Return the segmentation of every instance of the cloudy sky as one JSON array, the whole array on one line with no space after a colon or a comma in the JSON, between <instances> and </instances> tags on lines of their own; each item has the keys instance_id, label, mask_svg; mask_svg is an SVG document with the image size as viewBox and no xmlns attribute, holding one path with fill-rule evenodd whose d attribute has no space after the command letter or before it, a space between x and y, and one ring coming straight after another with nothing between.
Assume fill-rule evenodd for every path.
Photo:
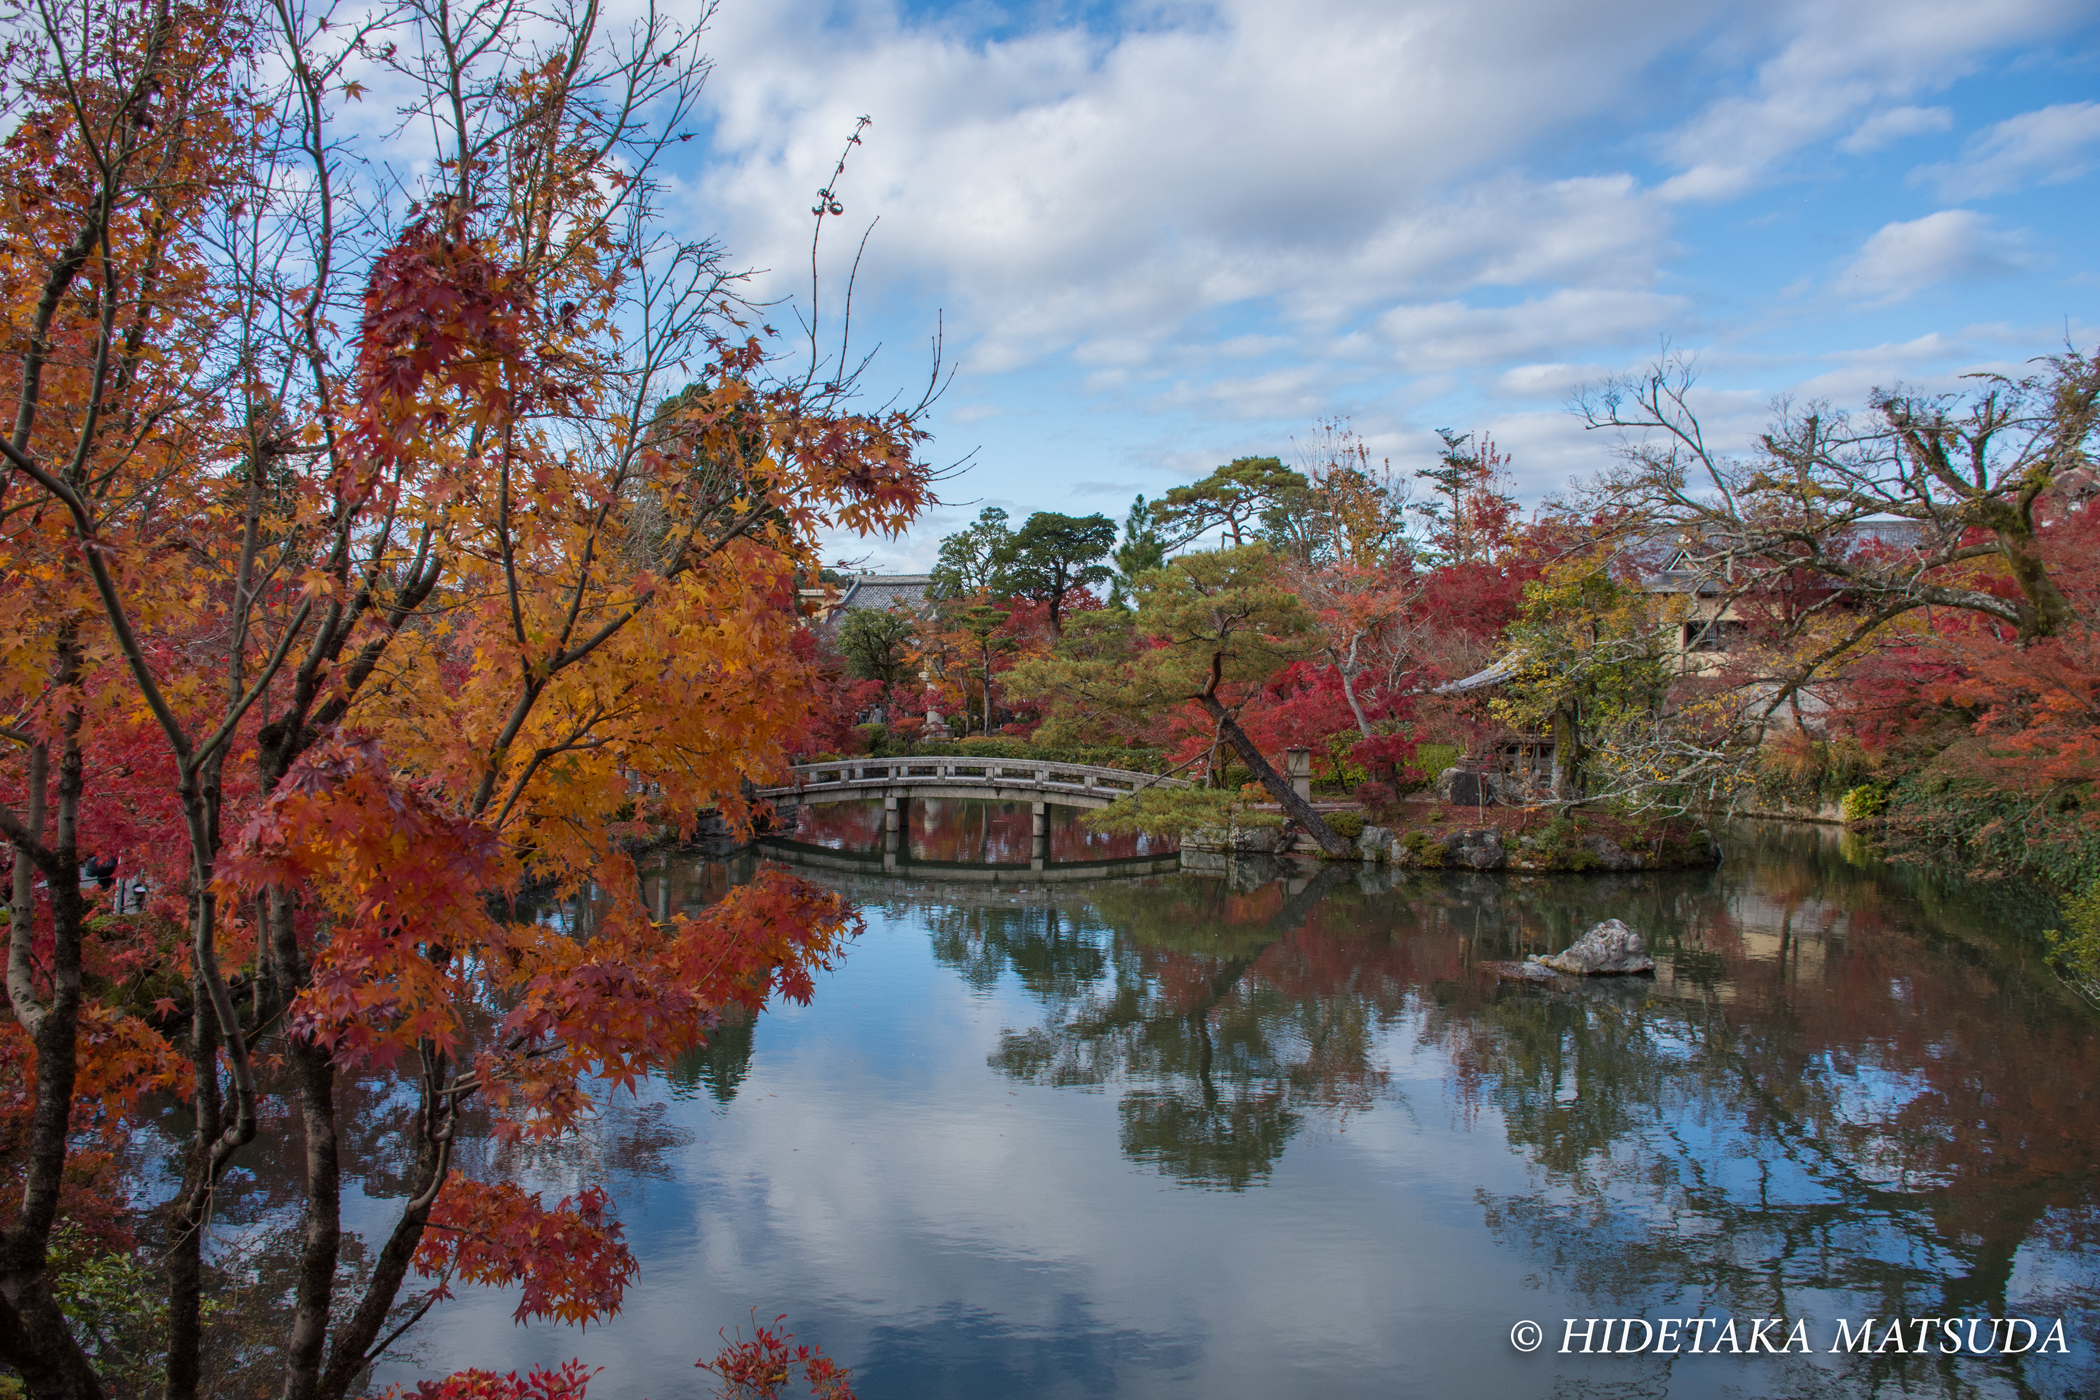
<instances>
[{"instance_id":1,"label":"cloudy sky","mask_svg":"<svg viewBox=\"0 0 2100 1400\"><path fill-rule=\"evenodd\" d=\"M1611 444L1579 430L1564 406L1579 384L1651 361L1664 344L1696 355L1712 422L1739 438L1778 393L1856 403L1876 384L1938 385L2100 335L2100 272L2092 236L2100 184L2100 4L2093 0L1789 0L1488 0L900 5L890 0L723 0L712 25L708 122L679 198L742 259L777 270L775 292L806 291L810 206L859 115L874 119L837 192L847 212L826 237L838 257L874 218L855 309L856 340L883 343L870 383L887 390L923 373L927 338L941 325L956 376L933 421L937 461L968 460L922 528L902 543L857 547L873 568L923 567L938 539L985 505L1113 514L1240 454L1291 455L1322 417L1344 415L1400 471L1427 464L1438 427L1485 431L1512 454L1520 493L1533 500L1605 462Z\"/></svg>"}]
</instances>

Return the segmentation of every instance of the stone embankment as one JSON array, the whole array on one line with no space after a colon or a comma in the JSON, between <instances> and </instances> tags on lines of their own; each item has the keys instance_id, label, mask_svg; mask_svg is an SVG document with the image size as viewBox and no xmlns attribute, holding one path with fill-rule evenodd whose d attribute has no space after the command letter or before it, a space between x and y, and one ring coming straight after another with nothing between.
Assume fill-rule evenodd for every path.
<instances>
[{"instance_id":1,"label":"stone embankment","mask_svg":"<svg viewBox=\"0 0 2100 1400\"><path fill-rule=\"evenodd\" d=\"M1562 819L1526 826L1515 812L1499 826L1436 822L1400 830L1376 825L1362 826L1354 841L1354 857L1366 863L1406 869L1549 872L1617 872L1708 867L1718 862L1722 850L1710 831L1679 823L1631 832L1605 822ZM1192 833L1181 842L1186 850L1243 855L1319 855L1317 846L1291 826L1265 825ZM1347 833L1345 825L1329 813L1328 819Z\"/></svg>"},{"instance_id":2,"label":"stone embankment","mask_svg":"<svg viewBox=\"0 0 2100 1400\"><path fill-rule=\"evenodd\" d=\"M1366 826L1356 842L1361 859L1404 867L1486 870L1619 872L1709 866L1720 860L1720 846L1705 829L1663 832L1647 841L1623 844L1609 832L1569 824L1533 832L1482 827L1394 831L1378 826Z\"/></svg>"}]
</instances>

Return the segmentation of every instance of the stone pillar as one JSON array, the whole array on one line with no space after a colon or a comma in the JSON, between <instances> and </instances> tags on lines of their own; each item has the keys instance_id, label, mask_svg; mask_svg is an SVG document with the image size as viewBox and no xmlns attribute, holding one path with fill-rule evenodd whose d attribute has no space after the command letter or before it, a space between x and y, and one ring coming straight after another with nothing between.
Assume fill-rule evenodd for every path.
<instances>
[{"instance_id":1,"label":"stone pillar","mask_svg":"<svg viewBox=\"0 0 2100 1400\"><path fill-rule=\"evenodd\" d=\"M1308 748L1292 747L1285 750L1285 775L1289 780L1294 791L1299 799L1311 801L1311 753Z\"/></svg>"},{"instance_id":2,"label":"stone pillar","mask_svg":"<svg viewBox=\"0 0 2100 1400\"><path fill-rule=\"evenodd\" d=\"M1046 865L1048 857L1048 836L1047 803L1039 801L1032 803L1032 824L1031 869L1039 871Z\"/></svg>"},{"instance_id":3,"label":"stone pillar","mask_svg":"<svg viewBox=\"0 0 2100 1400\"><path fill-rule=\"evenodd\" d=\"M908 814L908 798L893 791L884 795L884 831L889 832L897 832L902 828L904 819Z\"/></svg>"}]
</instances>

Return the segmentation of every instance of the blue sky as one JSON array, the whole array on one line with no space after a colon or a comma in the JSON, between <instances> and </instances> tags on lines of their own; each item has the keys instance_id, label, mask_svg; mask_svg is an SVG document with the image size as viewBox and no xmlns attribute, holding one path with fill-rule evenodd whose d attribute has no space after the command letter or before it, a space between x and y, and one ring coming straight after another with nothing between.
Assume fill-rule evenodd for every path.
<instances>
[{"instance_id":1,"label":"blue sky","mask_svg":"<svg viewBox=\"0 0 2100 1400\"><path fill-rule=\"evenodd\" d=\"M1858 405L1875 385L1937 387L2099 336L2100 4L2092 0L1892 0L1746 5L1693 0L1436 0L1432 3L897 5L884 0L723 0L712 22L706 146L676 192L681 208L788 296L807 289L809 206L858 115L874 120L838 192L847 216L826 236L832 288L859 229L877 217L858 287L856 341L884 345L868 382L882 392L923 374L925 343L939 323L957 376L933 419L936 461L971 460L908 539L837 546L879 568L923 567L939 538L985 505L1113 514L1241 454L1292 455L1320 418L1344 415L1401 472L1429 462L1439 426L1490 433L1511 455L1519 493L1532 501L1608 464L1611 443L1581 430L1564 406L1579 384L1650 362L1665 343L1697 358L1705 417L1724 441L1748 441L1776 394Z\"/></svg>"}]
</instances>

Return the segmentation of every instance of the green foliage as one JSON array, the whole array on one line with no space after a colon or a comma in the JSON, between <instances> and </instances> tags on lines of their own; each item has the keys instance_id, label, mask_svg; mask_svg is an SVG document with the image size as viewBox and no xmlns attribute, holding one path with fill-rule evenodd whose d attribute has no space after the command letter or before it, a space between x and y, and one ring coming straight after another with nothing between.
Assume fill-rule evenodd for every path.
<instances>
[{"instance_id":1,"label":"green foliage","mask_svg":"<svg viewBox=\"0 0 2100 1400\"><path fill-rule=\"evenodd\" d=\"M1488 707L1497 720L1520 734L1553 734L1560 766L1578 795L1605 790L1667 794L1675 775L1652 743L1665 717L1669 675L1666 659L1675 654L1665 627L1658 626L1646 594L1616 581L1600 569L1573 570L1526 585L1524 609L1502 639L1515 669Z\"/></svg>"},{"instance_id":2,"label":"green foliage","mask_svg":"<svg viewBox=\"0 0 2100 1400\"><path fill-rule=\"evenodd\" d=\"M959 740L917 742L897 755L988 758L1118 768L1135 772L1160 773L1166 766L1165 751L1156 748L1101 745L1035 745L1026 740L1002 736L973 735Z\"/></svg>"},{"instance_id":3,"label":"green foliage","mask_svg":"<svg viewBox=\"0 0 2100 1400\"><path fill-rule=\"evenodd\" d=\"M913 670L911 653L916 631L916 619L904 611L857 608L849 610L836 629L834 644L855 678L895 683L907 679Z\"/></svg>"},{"instance_id":4,"label":"green foliage","mask_svg":"<svg viewBox=\"0 0 2100 1400\"><path fill-rule=\"evenodd\" d=\"M1402 787L1403 792L1418 791L1427 787L1446 769L1454 765L1463 754L1462 747L1450 744L1423 744L1418 746L1406 771L1412 775L1412 780Z\"/></svg>"},{"instance_id":5,"label":"green foliage","mask_svg":"<svg viewBox=\"0 0 2100 1400\"><path fill-rule=\"evenodd\" d=\"M1127 606L1139 576L1164 566L1168 547L1159 532L1153 513L1144 496L1139 494L1135 499L1123 528L1123 539L1112 555L1117 577L1114 586L1114 602Z\"/></svg>"},{"instance_id":6,"label":"green foliage","mask_svg":"<svg viewBox=\"0 0 2100 1400\"><path fill-rule=\"evenodd\" d=\"M1281 827L1283 820L1281 814L1253 810L1245 794L1214 789L1151 787L1082 816L1081 822L1091 829L1114 834L1186 836L1193 832Z\"/></svg>"},{"instance_id":7,"label":"green foliage","mask_svg":"<svg viewBox=\"0 0 2100 1400\"><path fill-rule=\"evenodd\" d=\"M1006 591L1004 569L1012 551L1013 533L1009 527L1007 511L996 507L985 507L977 521L964 530L944 537L938 546L937 562L931 572L933 594L938 598L951 599L982 593L1002 594Z\"/></svg>"},{"instance_id":8,"label":"green foliage","mask_svg":"<svg viewBox=\"0 0 2100 1400\"><path fill-rule=\"evenodd\" d=\"M1341 811L1322 814L1329 828L1346 840L1354 842L1361 836L1366 824L1364 813L1352 811Z\"/></svg>"},{"instance_id":9,"label":"green foliage","mask_svg":"<svg viewBox=\"0 0 2100 1400\"><path fill-rule=\"evenodd\" d=\"M1233 549L1248 543L1249 527L1303 497L1310 484L1303 475L1284 467L1276 457L1240 457L1193 484L1169 490L1151 509L1151 517L1170 549L1182 547L1214 529L1223 528Z\"/></svg>"},{"instance_id":10,"label":"green foliage","mask_svg":"<svg viewBox=\"0 0 2100 1400\"><path fill-rule=\"evenodd\" d=\"M1004 569L1006 584L1016 595L1049 604L1053 631L1061 631L1064 600L1072 590L1108 582L1114 572L1101 562L1116 545L1116 525L1103 513L1077 518L1050 512L1037 512L1014 534L1009 544Z\"/></svg>"},{"instance_id":11,"label":"green foliage","mask_svg":"<svg viewBox=\"0 0 2100 1400\"><path fill-rule=\"evenodd\" d=\"M2083 892L2066 900L2064 904L2065 929L2049 929L2046 934L2053 961L2069 982L2090 1000L2100 1002L2100 879L2096 879Z\"/></svg>"},{"instance_id":12,"label":"green foliage","mask_svg":"<svg viewBox=\"0 0 2100 1400\"><path fill-rule=\"evenodd\" d=\"M1219 683L1259 683L1317 647L1316 620L1283 578L1280 558L1264 546L1185 554L1140 579L1135 624L1078 617L1056 656L1024 661L1006 674L1009 695L1022 699L1040 699L1084 713L1110 712L1134 718L1152 718L1210 691Z\"/></svg>"},{"instance_id":13,"label":"green foliage","mask_svg":"<svg viewBox=\"0 0 2100 1400\"><path fill-rule=\"evenodd\" d=\"M1574 871L1594 870L1600 864L1596 854L1583 845L1584 830L1582 824L1563 810L1531 837L1533 859L1554 869Z\"/></svg>"},{"instance_id":14,"label":"green foliage","mask_svg":"<svg viewBox=\"0 0 2100 1400\"><path fill-rule=\"evenodd\" d=\"M147 1395L160 1377L168 1309L162 1273L141 1257L126 1253L96 1252L82 1230L64 1222L53 1233L48 1262L55 1297L112 1395ZM207 1301L205 1309L207 1320L219 1309Z\"/></svg>"},{"instance_id":15,"label":"green foliage","mask_svg":"<svg viewBox=\"0 0 2100 1400\"><path fill-rule=\"evenodd\" d=\"M2057 814L2040 807L2026 794L2007 791L1967 766L1947 761L1958 756L1951 753L1930 769L1905 775L1893 784L1876 833L1880 840L1895 852L1925 857L1981 878L2021 876L2058 890L2084 890L2100 878L2100 826L2076 812Z\"/></svg>"},{"instance_id":16,"label":"green foliage","mask_svg":"<svg viewBox=\"0 0 2100 1400\"><path fill-rule=\"evenodd\" d=\"M1421 830L1413 829L1401 834L1400 844L1410 855L1415 863L1430 868L1443 866L1443 848L1440 842Z\"/></svg>"},{"instance_id":17,"label":"green foliage","mask_svg":"<svg viewBox=\"0 0 2100 1400\"><path fill-rule=\"evenodd\" d=\"M1840 805L1841 817L1846 824L1851 825L1871 820L1881 815L1888 805L1889 795L1887 787L1879 782L1860 783L1844 792Z\"/></svg>"}]
</instances>

